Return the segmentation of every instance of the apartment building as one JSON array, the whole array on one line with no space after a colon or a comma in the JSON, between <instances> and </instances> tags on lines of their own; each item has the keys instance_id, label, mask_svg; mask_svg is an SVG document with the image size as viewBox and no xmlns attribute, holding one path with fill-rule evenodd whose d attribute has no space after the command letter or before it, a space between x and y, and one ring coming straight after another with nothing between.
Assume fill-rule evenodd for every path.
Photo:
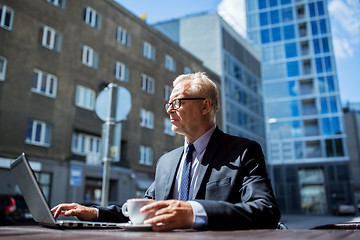
<instances>
[{"instance_id":1,"label":"apartment building","mask_svg":"<svg viewBox=\"0 0 360 240\"><path fill-rule=\"evenodd\" d=\"M0 194L17 194L18 190L11 178L8 167L11 161L23 152L27 154L51 206L57 203L70 201L83 202L100 202L102 174L101 150L102 122L96 114L95 109L96 97L111 82L128 90L131 95L131 110L126 120L122 121L120 161L113 163L111 168L109 201L120 203L131 197L141 196L153 180L157 159L164 153L183 144L184 138L173 133L164 105L168 100L173 80L180 74L200 71L205 72L220 86L220 80L217 75L203 65L202 61L190 54L156 30L112 0L45 0L33 1L11 0L0 0L0 172L2 180L0 184ZM221 114L216 119L221 127Z\"/></svg>"}]
</instances>

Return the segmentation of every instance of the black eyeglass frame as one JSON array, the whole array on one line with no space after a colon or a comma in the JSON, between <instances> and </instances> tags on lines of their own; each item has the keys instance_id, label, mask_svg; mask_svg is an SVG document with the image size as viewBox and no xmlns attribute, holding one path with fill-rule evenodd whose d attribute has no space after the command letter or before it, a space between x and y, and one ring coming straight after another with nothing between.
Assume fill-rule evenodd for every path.
<instances>
[{"instance_id":1,"label":"black eyeglass frame","mask_svg":"<svg viewBox=\"0 0 360 240\"><path fill-rule=\"evenodd\" d=\"M176 110L180 108L181 106L181 101L184 100L204 100L207 98L176 98L178 99L174 99L171 103L167 103L164 105L166 112L170 107L171 105L175 111ZM178 102L178 104L174 104L177 102Z\"/></svg>"}]
</instances>

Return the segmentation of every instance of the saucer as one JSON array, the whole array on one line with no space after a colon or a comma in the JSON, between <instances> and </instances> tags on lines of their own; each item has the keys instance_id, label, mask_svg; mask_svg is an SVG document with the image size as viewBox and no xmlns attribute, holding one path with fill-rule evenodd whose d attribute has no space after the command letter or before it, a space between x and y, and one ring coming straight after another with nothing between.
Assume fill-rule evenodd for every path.
<instances>
[{"instance_id":1,"label":"saucer","mask_svg":"<svg viewBox=\"0 0 360 240\"><path fill-rule=\"evenodd\" d=\"M151 225L149 224L135 224L129 223L126 223L122 224L118 224L119 226L120 227L126 230L141 231L148 231L152 229Z\"/></svg>"}]
</instances>

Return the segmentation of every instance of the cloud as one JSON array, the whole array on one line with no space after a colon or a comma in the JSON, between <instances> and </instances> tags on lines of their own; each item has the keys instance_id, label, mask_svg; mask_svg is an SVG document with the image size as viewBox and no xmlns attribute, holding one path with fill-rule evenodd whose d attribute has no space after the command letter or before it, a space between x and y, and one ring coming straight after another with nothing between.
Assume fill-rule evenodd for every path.
<instances>
[{"instance_id":1,"label":"cloud","mask_svg":"<svg viewBox=\"0 0 360 240\"><path fill-rule=\"evenodd\" d=\"M329 3L328 7L331 24L333 39L334 49L336 57L342 58L346 58L354 56L356 50L358 50L360 42L360 5L358 0L333 0Z\"/></svg>"},{"instance_id":2,"label":"cloud","mask_svg":"<svg viewBox=\"0 0 360 240\"><path fill-rule=\"evenodd\" d=\"M245 4L245 0L222 0L220 4L218 6L218 12L221 17L228 23L240 34L244 37L246 37L246 21Z\"/></svg>"}]
</instances>

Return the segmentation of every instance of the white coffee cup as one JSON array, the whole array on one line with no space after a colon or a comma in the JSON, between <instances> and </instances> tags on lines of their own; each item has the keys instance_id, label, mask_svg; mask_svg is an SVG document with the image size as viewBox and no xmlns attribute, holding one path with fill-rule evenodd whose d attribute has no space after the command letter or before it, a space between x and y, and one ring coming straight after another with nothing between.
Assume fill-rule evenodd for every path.
<instances>
[{"instance_id":1,"label":"white coffee cup","mask_svg":"<svg viewBox=\"0 0 360 240\"><path fill-rule=\"evenodd\" d=\"M143 224L144 220L150 217L153 213L141 213L140 211L141 207L142 207L153 202L155 200L151 199L138 198L134 198L132 199L128 199L122 206L122 212L124 216L129 217L132 224Z\"/></svg>"}]
</instances>

